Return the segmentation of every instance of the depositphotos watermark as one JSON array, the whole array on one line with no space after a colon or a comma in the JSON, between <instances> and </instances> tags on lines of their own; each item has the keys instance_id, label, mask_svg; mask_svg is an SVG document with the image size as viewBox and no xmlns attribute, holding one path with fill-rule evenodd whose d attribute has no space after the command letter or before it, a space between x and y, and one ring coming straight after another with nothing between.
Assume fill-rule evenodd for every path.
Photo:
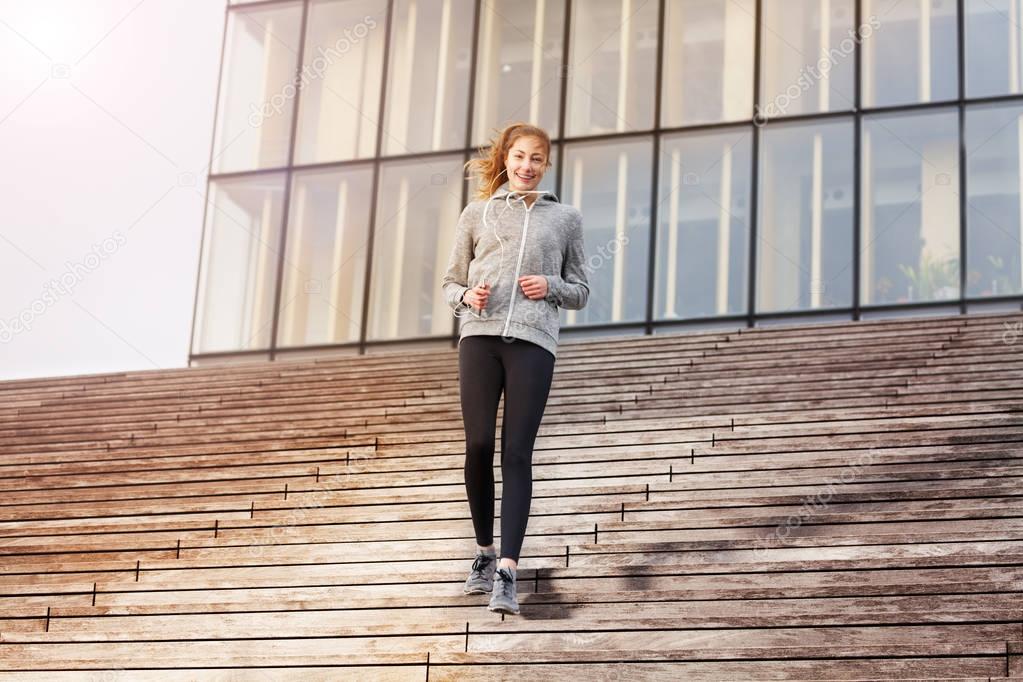
<instances>
[{"instance_id":1,"label":"depositphotos watermark","mask_svg":"<svg viewBox=\"0 0 1023 682\"><path fill-rule=\"evenodd\" d=\"M804 497L799 511L788 516L784 522L777 525L772 534L773 538L757 538L757 546L753 548L755 556L760 557L770 550L785 546L794 528L799 528L802 524L827 511L833 498L840 486L849 485L858 481L865 470L873 464L878 453L872 448L860 454L854 462L844 465L837 481L832 479L827 481L824 486L811 495Z\"/></svg>"},{"instance_id":2,"label":"depositphotos watermark","mask_svg":"<svg viewBox=\"0 0 1023 682\"><path fill-rule=\"evenodd\" d=\"M1023 335L1023 320L1014 323L1004 322L1004 330L1001 337L1003 343L1007 345L1014 345Z\"/></svg>"},{"instance_id":3,"label":"depositphotos watermark","mask_svg":"<svg viewBox=\"0 0 1023 682\"><path fill-rule=\"evenodd\" d=\"M265 120L275 115L281 114L300 89L304 88L311 81L322 78L330 66L369 34L378 24L372 15L366 15L363 20L352 27L343 29L344 36L338 39L332 47L325 48L321 46L317 47L317 56L304 65L299 75L285 85L282 89L260 105L250 103L249 125L254 128L260 127Z\"/></svg>"},{"instance_id":4,"label":"depositphotos watermark","mask_svg":"<svg viewBox=\"0 0 1023 682\"><path fill-rule=\"evenodd\" d=\"M801 98L804 93L824 78L840 60L852 56L857 46L865 39L869 39L873 33L881 27L881 22L875 15L871 15L866 23L862 24L855 30L849 28L847 37L840 41L837 47L822 49L820 58L813 64L805 65L800 71L798 78L783 91L777 95L763 108L757 103L755 113L755 124L759 126L766 124L769 119L785 115L792 102Z\"/></svg>"},{"instance_id":5,"label":"depositphotos watermark","mask_svg":"<svg viewBox=\"0 0 1023 682\"><path fill-rule=\"evenodd\" d=\"M117 229L99 244L93 244L91 250L78 262L69 261L65 263L65 270L57 279L52 279L44 285L42 294L26 306L18 315L8 320L0 319L0 344L7 344L17 335L31 330L36 319L42 315L62 297L71 295L77 285L85 279L86 275L98 269L103 262L127 243L127 237Z\"/></svg>"}]
</instances>

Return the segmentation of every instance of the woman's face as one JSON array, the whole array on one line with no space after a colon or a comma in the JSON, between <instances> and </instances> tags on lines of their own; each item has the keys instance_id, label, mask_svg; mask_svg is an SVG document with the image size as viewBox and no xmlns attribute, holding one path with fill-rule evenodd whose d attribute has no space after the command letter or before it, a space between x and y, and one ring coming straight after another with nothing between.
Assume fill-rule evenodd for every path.
<instances>
[{"instance_id":1,"label":"woman's face","mask_svg":"<svg viewBox=\"0 0 1023 682\"><path fill-rule=\"evenodd\" d=\"M534 136L523 136L516 139L509 151L505 161L510 189L514 191L523 191L534 190L540 182L546 169L547 157L546 147L541 139Z\"/></svg>"}]
</instances>

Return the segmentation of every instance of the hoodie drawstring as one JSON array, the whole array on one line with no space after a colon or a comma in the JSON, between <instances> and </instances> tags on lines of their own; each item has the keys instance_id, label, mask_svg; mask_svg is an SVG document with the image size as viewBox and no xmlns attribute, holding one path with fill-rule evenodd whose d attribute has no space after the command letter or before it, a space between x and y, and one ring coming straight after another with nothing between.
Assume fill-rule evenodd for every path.
<instances>
[{"instance_id":1,"label":"hoodie drawstring","mask_svg":"<svg viewBox=\"0 0 1023 682\"><path fill-rule=\"evenodd\" d=\"M534 194L557 196L548 191L532 190L528 191L509 191L504 196L506 207L497 217L498 221L511 206L510 201L514 195ZM492 229L500 245L501 251L499 270L497 276L491 280L492 283L498 281L503 272L504 252L504 244L497 231L495 223ZM470 314L477 319L485 319L470 305L466 310L454 312L455 317L466 317ZM482 220L484 231L487 226L487 215L492 201L499 196L495 194L488 198L483 211ZM525 201L525 196L516 196L516 201ZM478 281L487 281L486 277L481 276ZM532 206L525 209L530 213L536 202ZM511 301L509 301L509 318L510 320ZM523 243L525 238L525 228L523 234ZM520 249L520 264L521 262L521 247ZM524 227L528 224L528 217ZM514 297L514 285L512 295Z\"/></svg>"}]
</instances>

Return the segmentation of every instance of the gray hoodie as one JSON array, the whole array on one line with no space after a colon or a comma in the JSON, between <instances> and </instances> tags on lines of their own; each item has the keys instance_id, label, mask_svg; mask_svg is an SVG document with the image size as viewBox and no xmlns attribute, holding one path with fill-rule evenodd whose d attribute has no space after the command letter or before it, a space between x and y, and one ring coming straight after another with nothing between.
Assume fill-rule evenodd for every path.
<instances>
[{"instance_id":1,"label":"gray hoodie","mask_svg":"<svg viewBox=\"0 0 1023 682\"><path fill-rule=\"evenodd\" d=\"M578 310L587 304L589 293L581 214L576 208L563 204L550 192L538 195L530 208L525 200L528 195L500 190L488 199L472 200L462 211L457 225L453 248L442 283L445 298L456 316L466 316L459 339L472 335L495 335L518 338L538 344L556 357L560 326L559 307ZM549 291L544 299L529 299L518 284L518 277L527 275L545 275ZM484 282L491 283L489 299L481 314L461 300L465 291Z\"/></svg>"}]
</instances>

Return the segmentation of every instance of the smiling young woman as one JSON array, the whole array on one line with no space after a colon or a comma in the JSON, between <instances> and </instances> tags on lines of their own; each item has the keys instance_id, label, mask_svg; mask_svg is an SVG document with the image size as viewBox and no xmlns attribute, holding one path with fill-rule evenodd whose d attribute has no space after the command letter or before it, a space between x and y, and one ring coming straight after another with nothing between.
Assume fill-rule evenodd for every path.
<instances>
[{"instance_id":1,"label":"smiling young woman","mask_svg":"<svg viewBox=\"0 0 1023 682\"><path fill-rule=\"evenodd\" d=\"M460 395L466 439L465 485L477 542L475 562L463 590L468 594L492 592L489 609L519 614L515 579L532 497L532 451L551 385L560 328L559 308L580 309L586 305L589 293L580 212L561 203L553 193L536 190L550 164L551 139L543 128L516 122L502 129L490 143L489 150L465 164L478 178L477 197L461 212L453 249L442 284L447 302L457 316L466 317L458 340ZM494 465L496 412L503 391L505 404L502 426L502 457L501 556L499 562L493 543L495 496ZM506 182L509 190L499 191Z\"/></svg>"}]
</instances>

